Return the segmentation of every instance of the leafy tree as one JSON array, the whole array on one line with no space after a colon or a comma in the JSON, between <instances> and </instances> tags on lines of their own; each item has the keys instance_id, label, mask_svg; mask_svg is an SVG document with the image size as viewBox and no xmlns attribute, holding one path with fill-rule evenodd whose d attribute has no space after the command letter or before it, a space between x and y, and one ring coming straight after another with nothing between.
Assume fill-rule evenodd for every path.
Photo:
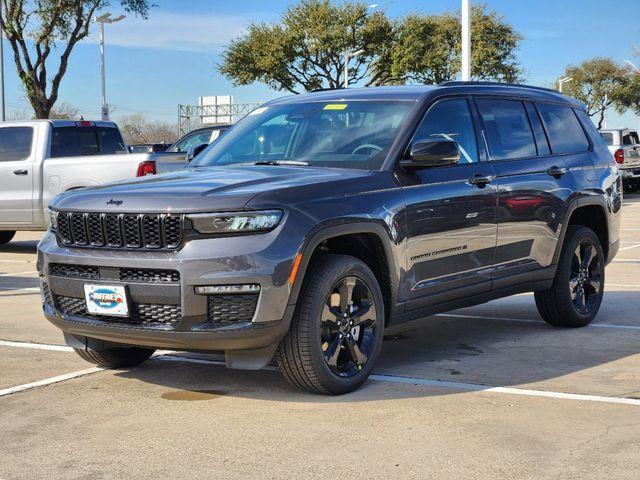
<instances>
[{"instance_id":1,"label":"leafy tree","mask_svg":"<svg viewBox=\"0 0 640 480\"><path fill-rule=\"evenodd\" d=\"M304 0L288 8L281 19L272 24L260 23L250 25L247 33L232 41L225 50L219 71L233 81L235 85L244 85L259 81L273 88L294 93L322 88L338 88L344 85L344 51L364 49L364 54L351 59L348 78L349 85L366 78L373 82L377 81L377 75L373 73L376 62L384 55L393 33L392 24L383 12L372 12L366 4L360 1L336 4L328 0Z\"/></svg>"},{"instance_id":2,"label":"leafy tree","mask_svg":"<svg viewBox=\"0 0 640 480\"><path fill-rule=\"evenodd\" d=\"M382 11L371 12L365 3L357 2L334 3L329 0L303 0L288 9L281 20L273 24L252 24L246 34L232 41L225 51L219 70L237 85L243 85L258 81L265 83L271 87L296 93L323 87L338 88L343 86L344 51L363 49L364 53L352 60L349 72L349 85L365 79L367 85L403 83L407 82L438 83L455 79L460 70L461 28L458 16L448 13L437 15L410 15L396 22L391 22ZM522 38L504 18L480 5L472 9L472 76L477 79L492 79L513 82L518 81L521 73L514 55Z\"/></svg>"},{"instance_id":3,"label":"leafy tree","mask_svg":"<svg viewBox=\"0 0 640 480\"><path fill-rule=\"evenodd\" d=\"M459 17L449 13L437 15L410 15L401 20L397 28L397 40L392 48L390 68L390 78L400 81L414 81L431 84L454 80L461 68L461 28ZM473 6L471 27L472 47L471 74L474 79L519 82L521 70L517 63L515 56L521 37L503 17L494 12L487 12L484 5Z\"/></svg>"},{"instance_id":4,"label":"leafy tree","mask_svg":"<svg viewBox=\"0 0 640 480\"><path fill-rule=\"evenodd\" d=\"M585 104L588 114L593 117L598 128L602 127L606 110L612 106L619 114L631 108L640 114L640 80L637 74L627 67L617 64L613 59L598 57L567 67L562 77L571 77L572 81L564 84L563 93L576 98Z\"/></svg>"},{"instance_id":5,"label":"leafy tree","mask_svg":"<svg viewBox=\"0 0 640 480\"><path fill-rule=\"evenodd\" d=\"M89 35L91 23L95 14L109 6L109 0L0 0L2 4L2 14L0 18L0 26L4 32L11 48L19 77L25 89L27 97L37 118L48 118L57 99L60 84L67 70L70 55L76 44ZM126 11L146 17L151 5L148 0L118 0ZM59 59L53 76L48 72L47 63L53 51L59 52Z\"/></svg>"}]
</instances>

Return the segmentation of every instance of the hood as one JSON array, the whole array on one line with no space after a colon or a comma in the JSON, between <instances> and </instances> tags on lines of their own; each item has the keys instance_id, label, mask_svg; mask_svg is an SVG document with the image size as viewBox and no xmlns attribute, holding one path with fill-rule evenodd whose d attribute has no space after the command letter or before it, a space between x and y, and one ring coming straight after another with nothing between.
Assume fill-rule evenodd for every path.
<instances>
[{"instance_id":1,"label":"hood","mask_svg":"<svg viewBox=\"0 0 640 480\"><path fill-rule=\"evenodd\" d=\"M106 212L124 212L139 213L223 211L241 210L254 197L259 194L313 184L357 179L372 174L367 171L310 167L268 166L252 166L241 166L191 168L175 172L64 193L55 198L51 203L52 208L67 210Z\"/></svg>"}]
</instances>

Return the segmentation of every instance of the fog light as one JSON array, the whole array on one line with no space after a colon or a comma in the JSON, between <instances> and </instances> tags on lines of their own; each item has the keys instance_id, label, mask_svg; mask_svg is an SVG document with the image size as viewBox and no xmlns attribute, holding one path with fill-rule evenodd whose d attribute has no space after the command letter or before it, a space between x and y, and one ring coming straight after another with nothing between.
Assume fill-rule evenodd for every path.
<instances>
[{"instance_id":1,"label":"fog light","mask_svg":"<svg viewBox=\"0 0 640 480\"><path fill-rule=\"evenodd\" d=\"M260 290L260 285L256 284L246 284L242 285L226 285L204 286L199 286L195 287L196 294L204 295L217 294L231 294L254 293L258 293Z\"/></svg>"}]
</instances>

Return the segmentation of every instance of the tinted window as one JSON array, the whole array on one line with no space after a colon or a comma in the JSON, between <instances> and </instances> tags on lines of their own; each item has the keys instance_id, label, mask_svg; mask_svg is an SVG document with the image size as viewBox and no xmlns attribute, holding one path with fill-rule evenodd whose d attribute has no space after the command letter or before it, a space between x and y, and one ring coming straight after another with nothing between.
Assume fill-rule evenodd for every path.
<instances>
[{"instance_id":1,"label":"tinted window","mask_svg":"<svg viewBox=\"0 0 640 480\"><path fill-rule=\"evenodd\" d=\"M101 154L107 154L126 153L126 149L121 134L117 128L105 127L97 127L96 130L99 138Z\"/></svg>"},{"instance_id":2,"label":"tinted window","mask_svg":"<svg viewBox=\"0 0 640 480\"><path fill-rule=\"evenodd\" d=\"M623 145L635 145L639 143L638 136L637 132L633 131L629 131L624 134L622 138L623 140Z\"/></svg>"},{"instance_id":3,"label":"tinted window","mask_svg":"<svg viewBox=\"0 0 640 480\"><path fill-rule=\"evenodd\" d=\"M606 132L601 134L607 146L612 146L614 142L613 138L613 134L609 132Z\"/></svg>"},{"instance_id":4,"label":"tinted window","mask_svg":"<svg viewBox=\"0 0 640 480\"><path fill-rule=\"evenodd\" d=\"M414 136L414 142L440 138L456 141L459 145L461 156L460 163L471 163L479 161L474 127L467 100L463 99L443 100L430 108Z\"/></svg>"},{"instance_id":5,"label":"tinted window","mask_svg":"<svg viewBox=\"0 0 640 480\"><path fill-rule=\"evenodd\" d=\"M173 147L168 151L175 152L185 153L192 147L196 147L203 144L209 144L212 133L211 131L203 131L188 136L181 140Z\"/></svg>"},{"instance_id":6,"label":"tinted window","mask_svg":"<svg viewBox=\"0 0 640 480\"><path fill-rule=\"evenodd\" d=\"M534 106L531 102L525 102L526 107L534 134L535 135L536 145L538 151L538 155L544 156L550 154L550 150L547 138L542 125L539 115Z\"/></svg>"},{"instance_id":7,"label":"tinted window","mask_svg":"<svg viewBox=\"0 0 640 480\"><path fill-rule=\"evenodd\" d=\"M415 103L406 101L357 100L345 101L330 102L295 102L263 106L255 110L213 143L191 163L193 167L247 163L286 162L303 162L312 166L375 170L380 168L408 112L415 108Z\"/></svg>"},{"instance_id":8,"label":"tinted window","mask_svg":"<svg viewBox=\"0 0 640 480\"><path fill-rule=\"evenodd\" d=\"M528 117L522 102L514 100L478 99L479 111L484 123L487 134L487 140L492 159L496 160L511 159L536 156L536 146Z\"/></svg>"},{"instance_id":9,"label":"tinted window","mask_svg":"<svg viewBox=\"0 0 640 480\"><path fill-rule=\"evenodd\" d=\"M52 134L51 157L71 157L89 155L95 155L100 153L98 145L98 141L95 129L90 127L54 127Z\"/></svg>"},{"instance_id":10,"label":"tinted window","mask_svg":"<svg viewBox=\"0 0 640 480\"><path fill-rule=\"evenodd\" d=\"M31 153L33 132L32 127L7 127L5 128L0 128L0 162L16 161L20 161L29 157Z\"/></svg>"},{"instance_id":11,"label":"tinted window","mask_svg":"<svg viewBox=\"0 0 640 480\"><path fill-rule=\"evenodd\" d=\"M588 150L589 146L589 142L572 108L564 106L544 103L538 103L537 106L543 121L548 136L553 154L560 154L579 153Z\"/></svg>"}]
</instances>

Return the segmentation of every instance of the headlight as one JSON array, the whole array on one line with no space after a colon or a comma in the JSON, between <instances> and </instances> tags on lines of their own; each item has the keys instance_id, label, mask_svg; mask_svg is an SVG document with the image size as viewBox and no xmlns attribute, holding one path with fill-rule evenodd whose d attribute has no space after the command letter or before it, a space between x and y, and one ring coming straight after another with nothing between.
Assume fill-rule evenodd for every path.
<instances>
[{"instance_id":1,"label":"headlight","mask_svg":"<svg viewBox=\"0 0 640 480\"><path fill-rule=\"evenodd\" d=\"M54 211L50 209L48 209L49 219L50 228L53 232L57 230L57 212Z\"/></svg>"},{"instance_id":2,"label":"headlight","mask_svg":"<svg viewBox=\"0 0 640 480\"><path fill-rule=\"evenodd\" d=\"M227 213L196 214L188 216L192 223L195 230L201 233L208 234L223 234L244 233L263 232L268 231L276 227L283 216L283 212L279 210L273 210L271 211L241 212Z\"/></svg>"}]
</instances>

